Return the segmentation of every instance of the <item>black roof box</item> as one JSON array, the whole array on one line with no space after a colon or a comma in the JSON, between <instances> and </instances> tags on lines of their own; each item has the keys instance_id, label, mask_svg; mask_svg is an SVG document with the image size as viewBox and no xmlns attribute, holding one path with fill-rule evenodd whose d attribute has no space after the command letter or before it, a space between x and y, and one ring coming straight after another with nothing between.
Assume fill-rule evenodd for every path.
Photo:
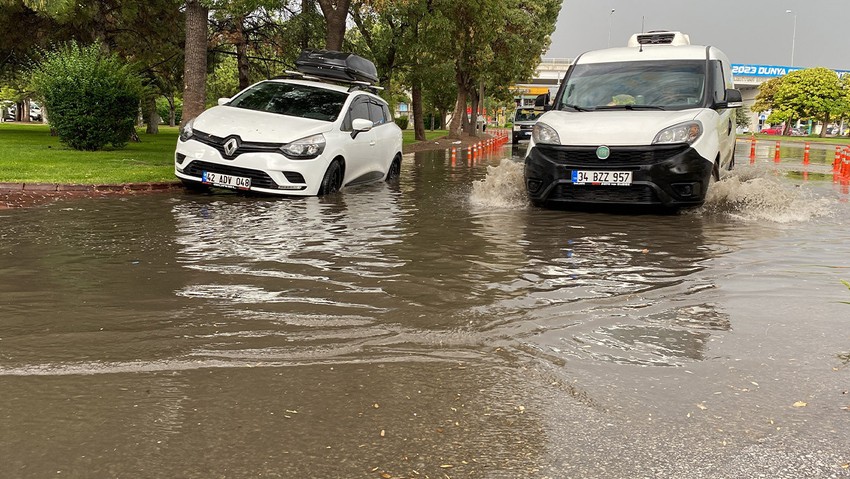
<instances>
[{"instance_id":1,"label":"black roof box","mask_svg":"<svg viewBox=\"0 0 850 479\"><path fill-rule=\"evenodd\" d=\"M375 65L370 61L355 54L326 50L304 50L299 56L295 63L297 70L302 73L318 77L351 82L356 81L366 82L372 84L377 83L378 79Z\"/></svg>"}]
</instances>

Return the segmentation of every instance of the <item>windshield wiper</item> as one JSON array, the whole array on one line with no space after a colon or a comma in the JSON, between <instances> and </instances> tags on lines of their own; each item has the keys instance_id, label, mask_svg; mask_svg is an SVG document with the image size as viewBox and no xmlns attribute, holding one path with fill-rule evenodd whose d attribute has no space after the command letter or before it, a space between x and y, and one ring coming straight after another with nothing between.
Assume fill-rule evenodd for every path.
<instances>
[{"instance_id":1,"label":"windshield wiper","mask_svg":"<svg viewBox=\"0 0 850 479\"><path fill-rule=\"evenodd\" d=\"M627 110L666 110L666 108L661 106L651 105L640 105L629 104L625 105L604 105L596 107L595 109L600 110L626 109Z\"/></svg>"},{"instance_id":2,"label":"windshield wiper","mask_svg":"<svg viewBox=\"0 0 850 479\"><path fill-rule=\"evenodd\" d=\"M577 105L571 104L562 104L561 107L562 110L566 108L569 108L574 110L580 112L592 111L592 109L584 108Z\"/></svg>"}]
</instances>

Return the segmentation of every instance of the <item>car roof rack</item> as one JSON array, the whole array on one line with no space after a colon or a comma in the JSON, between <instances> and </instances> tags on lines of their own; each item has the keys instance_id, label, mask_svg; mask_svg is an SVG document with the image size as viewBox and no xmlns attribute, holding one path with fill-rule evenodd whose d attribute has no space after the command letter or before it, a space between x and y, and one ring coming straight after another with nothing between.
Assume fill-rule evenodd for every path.
<instances>
[{"instance_id":1,"label":"car roof rack","mask_svg":"<svg viewBox=\"0 0 850 479\"><path fill-rule=\"evenodd\" d=\"M358 90L369 91L376 94L385 88L364 81L352 80L346 80L334 77L325 76L311 75L296 71L286 70L283 74L275 76L271 79L299 79L326 82L336 84L343 86L349 86L348 92Z\"/></svg>"}]
</instances>

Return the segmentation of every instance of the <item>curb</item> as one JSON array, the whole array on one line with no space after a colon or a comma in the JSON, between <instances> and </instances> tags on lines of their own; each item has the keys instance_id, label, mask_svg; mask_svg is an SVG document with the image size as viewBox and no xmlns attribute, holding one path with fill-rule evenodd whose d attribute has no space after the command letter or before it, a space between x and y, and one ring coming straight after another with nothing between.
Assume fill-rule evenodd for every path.
<instances>
[{"instance_id":1,"label":"curb","mask_svg":"<svg viewBox=\"0 0 850 479\"><path fill-rule=\"evenodd\" d=\"M155 191L162 191L174 189L181 187L180 181L168 182L131 183L121 184L76 184L44 183L0 183L0 193L39 193L43 194L71 192L93 192L97 193L118 192Z\"/></svg>"}]
</instances>

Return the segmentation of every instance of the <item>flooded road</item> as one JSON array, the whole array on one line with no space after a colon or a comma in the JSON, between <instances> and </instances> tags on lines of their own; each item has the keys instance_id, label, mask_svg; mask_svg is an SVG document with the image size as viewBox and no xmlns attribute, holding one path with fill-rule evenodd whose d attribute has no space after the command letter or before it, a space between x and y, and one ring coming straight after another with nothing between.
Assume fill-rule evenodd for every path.
<instances>
[{"instance_id":1,"label":"flooded road","mask_svg":"<svg viewBox=\"0 0 850 479\"><path fill-rule=\"evenodd\" d=\"M119 198L75 199L0 214L0 477L363 478L743 478L850 477L850 291L841 281L850 281L850 213L847 191L832 180L832 153L826 149L803 168L802 149L784 151L780 164L766 148L748 165L749 143L738 144L738 168L713 186L704 208L668 215L543 210L527 205L522 187L521 145L471 159L438 151L406 156L399 186L371 185L328 198L278 199L174 193Z\"/></svg>"}]
</instances>

